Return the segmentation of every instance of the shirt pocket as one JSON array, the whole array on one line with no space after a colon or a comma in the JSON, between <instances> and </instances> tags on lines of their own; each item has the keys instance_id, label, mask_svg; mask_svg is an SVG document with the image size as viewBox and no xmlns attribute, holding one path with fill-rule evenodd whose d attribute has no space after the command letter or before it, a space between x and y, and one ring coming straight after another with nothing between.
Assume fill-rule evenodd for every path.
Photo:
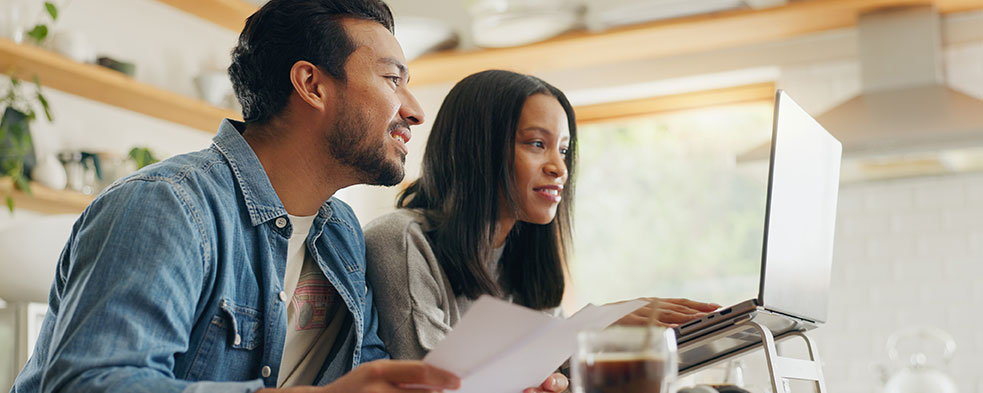
<instances>
[{"instance_id":1,"label":"shirt pocket","mask_svg":"<svg viewBox=\"0 0 983 393\"><path fill-rule=\"evenodd\" d=\"M223 315L217 316L213 319L212 323L220 327L226 327L228 343L231 348L250 350L254 349L262 343L263 337L262 330L263 320L259 311L248 307L236 305L227 299L223 299L220 303L220 307Z\"/></svg>"},{"instance_id":2,"label":"shirt pocket","mask_svg":"<svg viewBox=\"0 0 983 393\"><path fill-rule=\"evenodd\" d=\"M188 379L196 380L228 381L253 379L258 377L257 369L262 360L263 328L264 319L259 311L253 308L237 304L228 299L222 299L219 304L219 310L211 319L189 370Z\"/></svg>"}]
</instances>

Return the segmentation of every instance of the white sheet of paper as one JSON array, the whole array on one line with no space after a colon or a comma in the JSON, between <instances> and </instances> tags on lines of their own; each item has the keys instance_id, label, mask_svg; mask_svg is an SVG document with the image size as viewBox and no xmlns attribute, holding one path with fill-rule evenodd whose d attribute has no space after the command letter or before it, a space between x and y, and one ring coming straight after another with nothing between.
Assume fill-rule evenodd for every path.
<instances>
[{"instance_id":1,"label":"white sheet of paper","mask_svg":"<svg viewBox=\"0 0 983 393\"><path fill-rule=\"evenodd\" d=\"M576 346L576 335L580 330L604 328L622 317L646 304L643 300L601 306L587 305L568 319L550 317L543 313L488 296L480 297L443 341L424 358L424 362L454 373L462 379L461 393L518 393L526 388L538 386L568 358L574 353Z\"/></svg>"}]
</instances>

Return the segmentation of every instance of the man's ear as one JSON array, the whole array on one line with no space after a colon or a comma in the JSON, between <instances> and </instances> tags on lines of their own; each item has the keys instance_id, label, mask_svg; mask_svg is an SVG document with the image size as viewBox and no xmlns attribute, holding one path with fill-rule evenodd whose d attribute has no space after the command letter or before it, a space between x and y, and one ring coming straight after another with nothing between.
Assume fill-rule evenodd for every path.
<instances>
[{"instance_id":1,"label":"man's ear","mask_svg":"<svg viewBox=\"0 0 983 393\"><path fill-rule=\"evenodd\" d=\"M290 70L290 79L293 86L294 90L305 103L314 109L321 111L329 110L334 106L333 93L337 87L337 83L332 77L321 71L318 67L307 61L302 60L294 63Z\"/></svg>"}]
</instances>

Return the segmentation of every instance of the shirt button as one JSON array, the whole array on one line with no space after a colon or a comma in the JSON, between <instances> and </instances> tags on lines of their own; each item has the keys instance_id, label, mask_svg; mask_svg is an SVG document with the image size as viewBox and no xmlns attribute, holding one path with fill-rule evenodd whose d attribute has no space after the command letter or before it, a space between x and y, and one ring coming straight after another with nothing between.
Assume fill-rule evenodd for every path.
<instances>
[{"instance_id":1,"label":"shirt button","mask_svg":"<svg viewBox=\"0 0 983 393\"><path fill-rule=\"evenodd\" d=\"M240 345L241 343L241 335L237 334L236 334L234 338L234 345Z\"/></svg>"},{"instance_id":2,"label":"shirt button","mask_svg":"<svg viewBox=\"0 0 983 393\"><path fill-rule=\"evenodd\" d=\"M281 301L286 302L287 300L287 295L284 291L280 291L279 293L279 297Z\"/></svg>"},{"instance_id":3,"label":"shirt button","mask_svg":"<svg viewBox=\"0 0 983 393\"><path fill-rule=\"evenodd\" d=\"M278 217L275 221L275 225L279 228L283 228L287 225L287 221L286 218L282 217Z\"/></svg>"},{"instance_id":4,"label":"shirt button","mask_svg":"<svg viewBox=\"0 0 983 393\"><path fill-rule=\"evenodd\" d=\"M261 374L263 378L266 378L270 376L271 374L271 368L268 366L263 366L263 367L261 370Z\"/></svg>"}]
</instances>

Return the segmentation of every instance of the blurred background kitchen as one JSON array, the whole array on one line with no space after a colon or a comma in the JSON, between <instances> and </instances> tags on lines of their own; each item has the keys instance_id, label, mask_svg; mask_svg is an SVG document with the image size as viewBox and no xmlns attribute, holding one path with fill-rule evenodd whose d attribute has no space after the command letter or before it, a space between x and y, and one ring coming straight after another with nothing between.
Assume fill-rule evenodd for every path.
<instances>
[{"instance_id":1,"label":"blurred background kitchen","mask_svg":"<svg viewBox=\"0 0 983 393\"><path fill-rule=\"evenodd\" d=\"M396 17L396 34L410 60L411 86L431 121L448 89L465 75L492 67L536 74L565 91L578 111L580 160L575 218L576 244L566 308L639 296L682 296L728 304L757 295L773 91L782 87L844 143L829 323L810 334L817 339L828 389L841 393L883 391L886 382L907 373L943 375L962 393L983 393L979 362L983 354L983 284L983 62L983 0L388 0ZM0 213L0 391L8 388L33 347L57 259L76 217L100 190L117 178L157 159L207 147L222 117L240 118L225 69L243 21L262 0L0 0L0 106L4 121L0 134L0 198L9 204ZM338 192L364 223L391 210L398 188L356 186ZM430 122L415 128L407 163L407 181L416 178ZM749 391L767 392L763 364L752 356L741 363ZM888 338L897 333L899 351L889 357Z\"/></svg>"}]
</instances>

